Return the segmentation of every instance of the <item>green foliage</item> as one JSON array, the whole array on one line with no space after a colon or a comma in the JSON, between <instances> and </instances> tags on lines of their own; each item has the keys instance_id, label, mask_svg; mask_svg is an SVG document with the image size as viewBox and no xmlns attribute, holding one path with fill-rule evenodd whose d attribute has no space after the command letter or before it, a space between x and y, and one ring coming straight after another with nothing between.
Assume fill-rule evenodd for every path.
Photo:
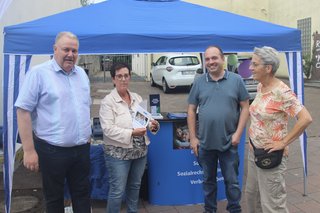
<instances>
[{"instance_id":1,"label":"green foliage","mask_svg":"<svg viewBox=\"0 0 320 213\"><path fill-rule=\"evenodd\" d=\"M312 66L313 64L312 56L309 54L304 56L303 57L303 71L305 75L307 78L308 79L310 78Z\"/></svg>"}]
</instances>

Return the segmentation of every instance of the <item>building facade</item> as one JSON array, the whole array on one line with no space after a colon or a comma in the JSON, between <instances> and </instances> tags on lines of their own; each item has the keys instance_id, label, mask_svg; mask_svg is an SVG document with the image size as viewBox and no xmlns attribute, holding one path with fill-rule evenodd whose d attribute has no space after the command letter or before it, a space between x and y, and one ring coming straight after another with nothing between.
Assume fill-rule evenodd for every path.
<instances>
[{"instance_id":1,"label":"building facade","mask_svg":"<svg viewBox=\"0 0 320 213\"><path fill-rule=\"evenodd\" d=\"M81 7L80 0L53 0L55 1L47 0L27 0L29 1L21 0L12 0L11 3L3 15L0 20L0 28L3 33L3 27L21 23L29 21L58 13L69 10ZM0 56L0 81L3 82L3 66L4 68L3 59L3 46L4 36L1 32L0 37L0 47L1 51ZM50 56L34 56L30 65L39 63L41 61L47 60ZM3 109L2 101L1 100L0 109L0 125L3 121L2 115ZM0 89L0 100L4 99L3 98L2 86Z\"/></svg>"}]
</instances>

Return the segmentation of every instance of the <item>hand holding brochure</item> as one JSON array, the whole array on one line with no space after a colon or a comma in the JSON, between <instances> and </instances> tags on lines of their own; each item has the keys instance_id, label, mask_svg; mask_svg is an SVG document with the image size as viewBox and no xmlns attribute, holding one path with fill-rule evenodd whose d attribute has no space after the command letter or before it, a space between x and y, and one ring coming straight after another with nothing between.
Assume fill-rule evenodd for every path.
<instances>
[{"instance_id":1,"label":"hand holding brochure","mask_svg":"<svg viewBox=\"0 0 320 213\"><path fill-rule=\"evenodd\" d=\"M146 101L142 101L137 107L134 112L133 121L133 125L132 123L133 128L148 128L152 134L156 134L159 130L160 129L160 125L159 122L153 119L151 114L146 110Z\"/></svg>"},{"instance_id":2,"label":"hand holding brochure","mask_svg":"<svg viewBox=\"0 0 320 213\"><path fill-rule=\"evenodd\" d=\"M134 114L133 121L133 128L140 128L147 127L151 118L152 118L151 114L146 110L140 106L138 106Z\"/></svg>"}]
</instances>

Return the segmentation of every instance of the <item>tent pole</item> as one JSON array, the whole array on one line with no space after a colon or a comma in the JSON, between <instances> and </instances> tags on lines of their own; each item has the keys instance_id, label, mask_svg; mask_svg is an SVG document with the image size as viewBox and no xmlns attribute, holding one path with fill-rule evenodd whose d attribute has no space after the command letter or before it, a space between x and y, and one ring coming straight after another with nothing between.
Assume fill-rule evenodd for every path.
<instances>
[{"instance_id":1,"label":"tent pole","mask_svg":"<svg viewBox=\"0 0 320 213\"><path fill-rule=\"evenodd\" d=\"M304 166L303 169L304 186L303 196L308 196L307 191L307 180L308 182L307 175L307 168L308 167ZM305 156L305 163L304 165L306 165L308 160L307 156L306 158ZM306 138L305 136L305 132L304 134L304 138Z\"/></svg>"},{"instance_id":2,"label":"tent pole","mask_svg":"<svg viewBox=\"0 0 320 213\"><path fill-rule=\"evenodd\" d=\"M303 196L307 196L307 179L304 171L303 170L304 174L303 176L304 180L304 189Z\"/></svg>"}]
</instances>

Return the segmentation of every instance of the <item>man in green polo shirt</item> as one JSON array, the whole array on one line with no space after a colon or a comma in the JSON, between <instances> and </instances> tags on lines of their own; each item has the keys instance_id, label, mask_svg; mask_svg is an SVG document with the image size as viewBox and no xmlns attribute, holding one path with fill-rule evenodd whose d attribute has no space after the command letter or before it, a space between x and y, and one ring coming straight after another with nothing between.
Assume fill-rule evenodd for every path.
<instances>
[{"instance_id":1,"label":"man in green polo shirt","mask_svg":"<svg viewBox=\"0 0 320 213\"><path fill-rule=\"evenodd\" d=\"M232 213L241 212L240 200L241 198L241 191L237 177L238 173L239 159L237 146L239 143L249 115L249 95L246 89L242 78L237 74L224 70L224 56L220 47L216 46L209 46L205 52L205 64L208 72L196 79L189 94L188 103L188 126L190 134L190 145L198 159L199 163L203 170L204 174L203 188L205 197L205 212L211 213L217 211L217 180L216 182L218 161L219 161L221 170L226 188L226 196L228 201L227 210ZM199 126L197 130L196 126L196 115L198 107L198 116Z\"/></svg>"}]
</instances>

